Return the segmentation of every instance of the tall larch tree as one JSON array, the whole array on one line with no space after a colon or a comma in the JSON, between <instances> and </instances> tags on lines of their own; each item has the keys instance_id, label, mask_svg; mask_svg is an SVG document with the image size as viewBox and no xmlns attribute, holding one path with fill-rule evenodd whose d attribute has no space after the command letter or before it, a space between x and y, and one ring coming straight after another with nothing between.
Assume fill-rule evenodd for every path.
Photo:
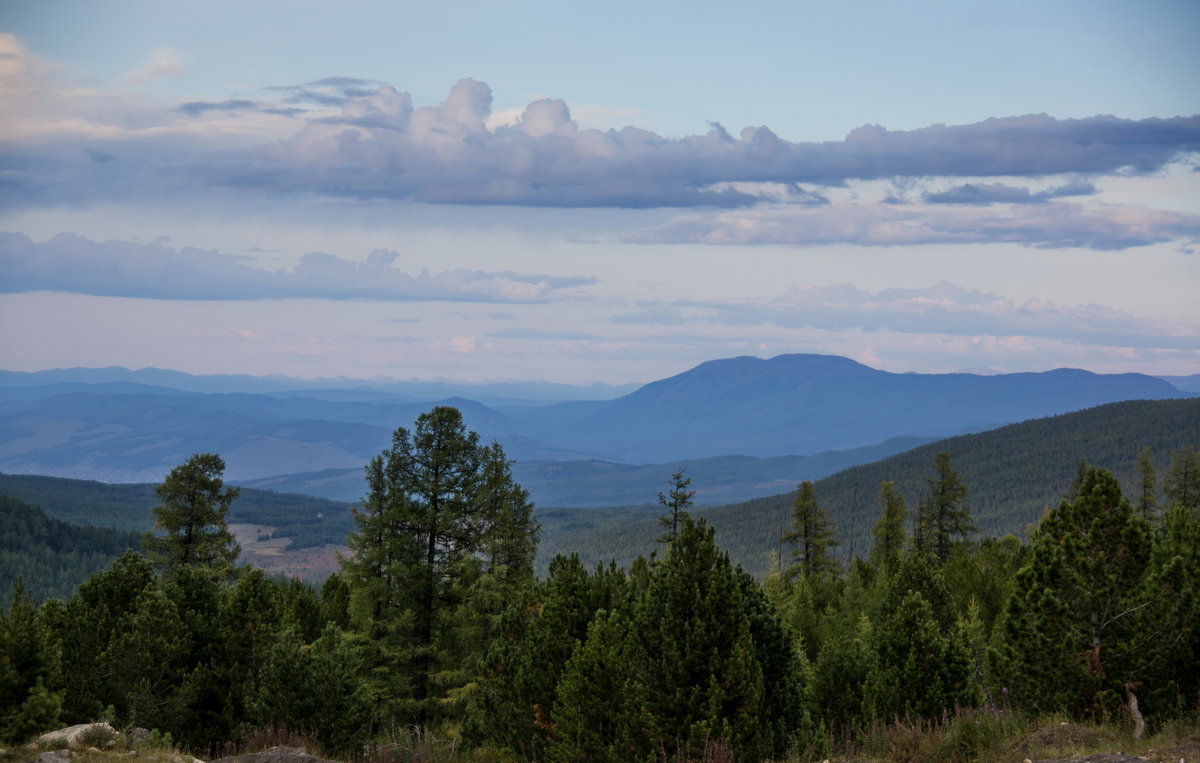
<instances>
[{"instance_id":1,"label":"tall larch tree","mask_svg":"<svg viewBox=\"0 0 1200 763\"><path fill-rule=\"evenodd\" d=\"M968 490L965 484L951 466L949 453L943 452L937 455L934 464L935 476L926 480L928 494L924 503L922 535L927 547L939 561L944 561L949 557L951 545L956 536L964 538L977 530L972 520L966 501Z\"/></svg>"},{"instance_id":2,"label":"tall larch tree","mask_svg":"<svg viewBox=\"0 0 1200 763\"><path fill-rule=\"evenodd\" d=\"M1169 504L1180 504L1189 509L1200 511L1200 459L1195 446L1189 446L1174 454L1165 481L1164 490Z\"/></svg>"},{"instance_id":3,"label":"tall larch tree","mask_svg":"<svg viewBox=\"0 0 1200 763\"><path fill-rule=\"evenodd\" d=\"M1137 508L1142 517L1148 521L1153 521L1157 515L1157 483L1151 446L1145 446L1138 454L1136 465L1139 490L1137 504Z\"/></svg>"},{"instance_id":4,"label":"tall larch tree","mask_svg":"<svg viewBox=\"0 0 1200 763\"><path fill-rule=\"evenodd\" d=\"M879 501L882 509L881 517L873 527L874 543L871 550L870 560L875 567L886 574L893 572L897 566L906 541L905 525L908 515L903 495L895 489L895 482L886 481L881 484Z\"/></svg>"},{"instance_id":5,"label":"tall larch tree","mask_svg":"<svg viewBox=\"0 0 1200 763\"><path fill-rule=\"evenodd\" d=\"M658 541L668 543L674 540L678 533L680 524L689 517L688 509L692 506L693 498L695 491L689 489L692 480L685 476L685 470L681 469L671 475L670 490L665 494L659 491L658 498L658 503L668 511L666 515L659 517L659 522L665 531Z\"/></svg>"},{"instance_id":6,"label":"tall larch tree","mask_svg":"<svg viewBox=\"0 0 1200 763\"><path fill-rule=\"evenodd\" d=\"M793 520L791 529L783 534L782 541L793 545L791 556L793 561L786 574L790 579L802 574L810 579L835 576L840 570L840 565L829 549L838 544L832 524L817 503L814 484L810 481L803 481L799 486L793 505Z\"/></svg>"}]
</instances>

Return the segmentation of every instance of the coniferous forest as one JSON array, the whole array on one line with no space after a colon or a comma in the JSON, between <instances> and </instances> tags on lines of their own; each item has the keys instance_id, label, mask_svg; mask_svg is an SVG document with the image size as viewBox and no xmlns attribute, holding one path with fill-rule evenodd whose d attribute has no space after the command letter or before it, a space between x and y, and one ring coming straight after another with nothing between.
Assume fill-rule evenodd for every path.
<instances>
[{"instance_id":1,"label":"coniferous forest","mask_svg":"<svg viewBox=\"0 0 1200 763\"><path fill-rule=\"evenodd\" d=\"M339 759L517 761L798 761L862 755L876 759L931 759L932 753L870 747L884 729L935 729L941 760L974 760L1004 735L1042 718L1117 726L1131 737L1194 721L1200 705L1200 460L1194 447L1175 452L1164 471L1146 454L1139 461L1136 494L1125 495L1113 474L1081 462L1075 479L1024 539L979 534L971 508L977 497L946 452L935 455L921 479L920 500L910 504L892 480L879 484L869 553L846 564L814 483L799 485L775 565L759 578L732 563L711 526L691 515L693 493L686 473L664 476L659 538L627 569L611 563L589 568L576 556L558 555L541 578L533 572L539 532L529 495L514 481L505 451L467 430L457 409L439 406L395 433L390 447L365 465L366 484L341 570L317 587L242 567L225 519L239 492L223 483L224 462L216 454L197 454L173 470L156 491L155 530L100 572L40 603L17 581L0 619L0 739L16 745L59 725L105 720L120 728L150 728L200 757L226 755L264 738L301 740L315 752ZM4 533L44 533L44 524L10 531L16 515L3 503Z\"/></svg>"}]
</instances>

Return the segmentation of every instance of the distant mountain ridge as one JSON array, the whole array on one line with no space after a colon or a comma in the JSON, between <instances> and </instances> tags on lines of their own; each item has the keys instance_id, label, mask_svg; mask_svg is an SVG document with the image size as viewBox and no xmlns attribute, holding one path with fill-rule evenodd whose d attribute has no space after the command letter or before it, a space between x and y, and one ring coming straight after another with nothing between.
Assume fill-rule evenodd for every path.
<instances>
[{"instance_id":1,"label":"distant mountain ridge","mask_svg":"<svg viewBox=\"0 0 1200 763\"><path fill-rule=\"evenodd\" d=\"M723 501L760 495L771 484L821 476L807 470L819 453L857 451L857 455L821 457L830 471L881 456L884 442L925 441L1123 400L1175 398L1189 396L1163 380L1139 374L1105 375L1071 369L1019 374L898 374L874 369L846 358L822 355L783 355L768 359L745 356L711 361L611 400L496 399L490 404L459 396L412 399L395 385L303 388L304 381L277 377L198 377L157 369L78 369L30 374L0 371L0 471L123 482L155 482L194 452L213 451L225 457L229 481L283 481L286 489L298 489L306 473L328 485L349 479L336 495L344 500L366 460L389 444L391 432L438 404L462 409L467 425L487 440L496 439L544 495L567 500L591 479L596 493L626 499L649 483L626 467L707 462L706 468L726 475L713 489ZM632 480L623 495L603 490L604 473ZM795 458L795 464L736 461ZM209 385L226 391L207 392L185 389Z\"/></svg>"},{"instance_id":2,"label":"distant mountain ridge","mask_svg":"<svg viewBox=\"0 0 1200 763\"><path fill-rule=\"evenodd\" d=\"M733 454L766 457L862 447L900 436L934 438L988 429L999 425L1130 399L1165 399L1189 396L1163 380L1139 374L1104 375L1073 369L998 375L952 374L898 374L877 370L843 357L816 355L782 355L766 360L747 356L707 362L681 374L652 383L615 400L584 407L551 406L530 412L531 436L569 448L602 452L623 462L642 463Z\"/></svg>"}]
</instances>

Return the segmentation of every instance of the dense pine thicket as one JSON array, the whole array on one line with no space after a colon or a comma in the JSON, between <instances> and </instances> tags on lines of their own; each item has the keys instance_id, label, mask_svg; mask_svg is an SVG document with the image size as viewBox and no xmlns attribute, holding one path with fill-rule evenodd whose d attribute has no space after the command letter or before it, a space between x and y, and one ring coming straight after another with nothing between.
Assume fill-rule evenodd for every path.
<instances>
[{"instance_id":1,"label":"dense pine thicket","mask_svg":"<svg viewBox=\"0 0 1200 763\"><path fill-rule=\"evenodd\" d=\"M830 553L835 543L818 488L806 482L793 498L793 522L781 532L782 557L761 582L732 563L706 521L690 517L687 477L672 475L660 540L630 567L586 567L577 556L556 556L542 580L532 574L537 530L528 496L514 481L501 448L482 445L453 408L438 408L396 433L391 447L366 466L368 491L357 511L352 556L319 590L228 565L233 549L223 530L231 494L220 484L221 459L201 453L160 485L149 557L130 551L82 584L72 598L36 604L18 583L0 622L0 738L17 742L51 725L99 719L159 729L197 752L231 748L259 729L287 730L305 736L330 756L363 757L405 729L452 739L487 760L617 761L818 759L876 724L904 720L940 723L961 713L1062 712L1081 719L1120 720L1134 697L1150 727L1197 712L1200 688L1200 460L1194 448L1177 452L1163 470L1144 458L1134 504L1109 472L1085 464L1025 543L1012 536L977 540L971 510L976 495L946 454L931 459L922 478L926 498L909 505L889 481L878 487L871 554L843 568Z\"/></svg>"}]
</instances>

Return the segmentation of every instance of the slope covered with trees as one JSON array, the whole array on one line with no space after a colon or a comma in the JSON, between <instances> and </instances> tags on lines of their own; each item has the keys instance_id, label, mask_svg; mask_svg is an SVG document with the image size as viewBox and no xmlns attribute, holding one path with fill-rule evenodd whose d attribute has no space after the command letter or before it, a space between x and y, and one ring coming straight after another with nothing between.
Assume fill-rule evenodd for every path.
<instances>
[{"instance_id":1,"label":"slope covered with trees","mask_svg":"<svg viewBox=\"0 0 1200 763\"><path fill-rule=\"evenodd\" d=\"M541 580L532 573L538 530L526 492L514 481L502 448L482 445L453 408L436 408L367 464L369 491L355 517L352 556L319 590L229 565L238 553L225 531L225 504L235 496L223 486L219 456L201 453L174 469L157 492L160 535L146 538L151 557L129 551L83 583L69 599L36 604L18 584L0 615L0 739L18 744L51 725L105 718L120 726L158 729L195 754L235 749L255 734L299 735L320 753L345 759L765 761L822 760L836 751L859 760L884 730L937 730L937 748L885 751L910 760L968 760L1041 712L1124 727L1126 740L1178 722L1195 726L1200 675L1200 457L1193 446L1176 452L1160 474L1144 469L1136 506L1108 470L1083 466L1025 543L1014 537L979 539L967 499L973 492L948 454L938 454L927 468L929 499L910 513L890 482L878 488L879 508L868 521L880 546L843 568L828 555L834 544L817 485L802 486L780 539L801 550L789 571L773 570L760 581L733 563L704 518L693 518L686 476L671 475L655 523L663 531L626 570L558 554Z\"/></svg>"},{"instance_id":2,"label":"slope covered with trees","mask_svg":"<svg viewBox=\"0 0 1200 763\"><path fill-rule=\"evenodd\" d=\"M77 525L93 525L140 532L150 529L154 521L150 511L156 502L156 484L114 484L45 476L0 474L0 495L7 495L41 508L48 516ZM349 504L303 495L242 488L226 519L232 523L246 523L277 527L274 536L292 538L293 547L320 544L323 538L340 543L353 525Z\"/></svg>"},{"instance_id":3,"label":"slope covered with trees","mask_svg":"<svg viewBox=\"0 0 1200 763\"><path fill-rule=\"evenodd\" d=\"M19 578L24 579L25 591L37 601L49 598L68 598L77 586L126 550L138 546L138 534L109 528L80 526L51 518L38 508L0 494L0 591L9 592Z\"/></svg>"},{"instance_id":4,"label":"slope covered with trees","mask_svg":"<svg viewBox=\"0 0 1200 763\"><path fill-rule=\"evenodd\" d=\"M868 464L857 466L814 482L818 500L836 529L842 562L853 556L866 556L873 542L872 529L881 482L893 482L893 490L904 498L912 516L930 496L929 482L938 453L946 452L969 491L964 500L980 533L985 536L1022 535L1050 507L1056 505L1078 474L1081 461L1109 469L1129 496L1139 492L1138 455L1147 447L1155 470L1160 474L1167 470L1172 453L1188 446L1200 446L1200 399L1119 402L1068 414L1027 421L984 432L945 439ZM545 535L556 551L578 549L590 562L614 558L624 564L632 560L655 534L653 510L597 509L585 511L555 510L544 515ZM778 538L791 517L795 490L779 495L725 506L696 509L717 531L719 540L737 561L757 574L765 573L772 555L783 552ZM704 483L697 479L693 487L702 491Z\"/></svg>"}]
</instances>

